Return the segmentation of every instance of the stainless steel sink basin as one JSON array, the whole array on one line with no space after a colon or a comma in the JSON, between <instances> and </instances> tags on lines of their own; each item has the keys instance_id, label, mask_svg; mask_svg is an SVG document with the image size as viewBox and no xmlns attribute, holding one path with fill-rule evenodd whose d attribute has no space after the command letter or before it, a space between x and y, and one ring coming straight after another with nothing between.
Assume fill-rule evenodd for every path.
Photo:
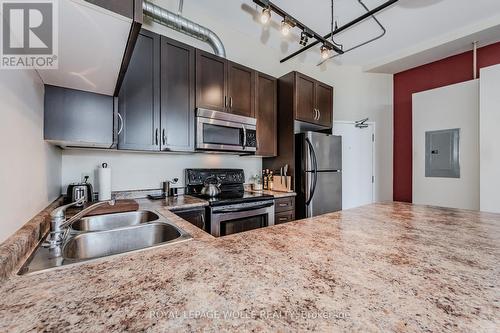
<instances>
[{"instance_id":1,"label":"stainless steel sink basin","mask_svg":"<svg viewBox=\"0 0 500 333\"><path fill-rule=\"evenodd\" d=\"M170 224L164 223L150 223L142 225L120 229L80 234L70 238L63 248L63 257L67 259L78 260L83 260L101 257L142 249L165 243L176 240L182 236L181 231L176 227Z\"/></svg>"},{"instance_id":2,"label":"stainless steel sink basin","mask_svg":"<svg viewBox=\"0 0 500 333\"><path fill-rule=\"evenodd\" d=\"M41 246L43 240L27 261L23 265L18 274L22 275L103 257L160 246L186 241L192 238L188 233L171 223L166 219L153 211L139 211L135 212L111 214L84 218L74 223L61 247L49 248Z\"/></svg>"},{"instance_id":3,"label":"stainless steel sink basin","mask_svg":"<svg viewBox=\"0 0 500 333\"><path fill-rule=\"evenodd\" d=\"M156 213L145 210L141 211L127 212L121 213L101 215L83 218L75 222L71 226L72 230L85 232L92 231L99 231L108 230L143 224L144 223L156 221L160 219L160 217Z\"/></svg>"}]
</instances>

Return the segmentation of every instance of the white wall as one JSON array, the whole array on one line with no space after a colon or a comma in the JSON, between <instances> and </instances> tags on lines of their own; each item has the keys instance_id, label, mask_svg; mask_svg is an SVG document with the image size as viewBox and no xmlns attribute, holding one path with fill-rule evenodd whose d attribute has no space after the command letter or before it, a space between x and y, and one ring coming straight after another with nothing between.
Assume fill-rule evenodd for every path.
<instances>
[{"instance_id":1,"label":"white wall","mask_svg":"<svg viewBox=\"0 0 500 333\"><path fill-rule=\"evenodd\" d=\"M48 144L43 141L43 99L44 89L43 84L35 71L13 70L0 70L0 112L1 116L0 127L0 150L1 154L0 173L0 243L4 240L50 203L60 195L61 168L61 156L60 149Z\"/></svg>"},{"instance_id":2,"label":"white wall","mask_svg":"<svg viewBox=\"0 0 500 333\"><path fill-rule=\"evenodd\" d=\"M95 181L97 177L95 171L98 166L105 162L112 168L112 191L147 189L156 189L161 188L162 182L168 179L179 178L180 184L184 184L184 169L189 168L240 168L244 169L247 182L254 174L260 174L262 165L260 158L252 157L242 157L230 155L212 154L169 154L159 153L151 154L115 151L114 152L94 150L64 150L62 158L63 163L62 182L62 191L65 192L68 184L80 181L83 174L88 174L92 177L91 181L97 191L99 185Z\"/></svg>"},{"instance_id":3,"label":"white wall","mask_svg":"<svg viewBox=\"0 0 500 333\"><path fill-rule=\"evenodd\" d=\"M281 76L292 70L297 70L334 86L335 90L334 107L335 120L356 120L366 117L375 122L377 127L376 189L375 201L392 200L392 75L363 73L359 67L336 66L332 61L328 65L318 66L306 63L303 55L281 65L279 60L298 46L298 42L291 37L283 40L279 50L269 46L267 33L277 33L263 30L260 39L238 30L238 20L253 20L244 7L231 4L231 18L224 19L224 12L217 17L206 11L208 4L202 5L190 1L184 3L183 15L208 27L217 33L223 41L229 59L277 77ZM206 44L146 19L145 28L208 51L213 51ZM78 156L79 161L89 165L96 162L93 153L81 152L64 153L63 166L65 174L78 174L78 164L72 160ZM140 160L150 164L152 168L158 168L163 158L152 154L128 155L120 158L120 162L126 163L128 158L135 161ZM154 3L176 12L178 0L155 0ZM234 164L234 157L221 157L220 165ZM169 161L186 159L186 155L179 156L161 155ZM166 177L158 175L154 182L158 183ZM121 163L113 167L121 170ZM144 182L143 186L152 184ZM141 185L136 181L136 186Z\"/></svg>"},{"instance_id":4,"label":"white wall","mask_svg":"<svg viewBox=\"0 0 500 333\"><path fill-rule=\"evenodd\" d=\"M500 65L497 65L481 69L480 76L480 207L481 211L486 211L500 213L500 179L499 175L500 167L500 133L499 129L500 123Z\"/></svg>"},{"instance_id":5,"label":"white wall","mask_svg":"<svg viewBox=\"0 0 500 333\"><path fill-rule=\"evenodd\" d=\"M414 94L413 97L413 203L475 210L479 210L479 80L473 80L467 82ZM445 178L425 177L425 131L451 129L460 127L460 178Z\"/></svg>"}]
</instances>

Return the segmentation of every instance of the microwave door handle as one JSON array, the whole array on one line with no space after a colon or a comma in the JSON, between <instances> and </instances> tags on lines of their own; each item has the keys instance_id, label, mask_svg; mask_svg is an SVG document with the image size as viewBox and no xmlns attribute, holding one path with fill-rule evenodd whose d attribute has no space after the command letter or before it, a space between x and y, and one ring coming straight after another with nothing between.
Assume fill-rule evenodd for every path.
<instances>
[{"instance_id":1,"label":"microwave door handle","mask_svg":"<svg viewBox=\"0 0 500 333\"><path fill-rule=\"evenodd\" d=\"M243 147L244 149L247 145L247 134L245 125L242 126L243 130Z\"/></svg>"}]
</instances>

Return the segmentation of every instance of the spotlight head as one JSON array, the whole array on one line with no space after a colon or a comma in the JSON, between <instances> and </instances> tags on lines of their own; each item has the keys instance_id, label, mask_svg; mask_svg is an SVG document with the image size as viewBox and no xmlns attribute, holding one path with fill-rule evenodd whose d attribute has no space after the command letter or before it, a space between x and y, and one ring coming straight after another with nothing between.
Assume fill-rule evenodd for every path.
<instances>
[{"instance_id":1,"label":"spotlight head","mask_svg":"<svg viewBox=\"0 0 500 333\"><path fill-rule=\"evenodd\" d=\"M299 44L302 46L306 46L307 45L309 36L308 35L306 32L302 31L300 40Z\"/></svg>"},{"instance_id":2,"label":"spotlight head","mask_svg":"<svg viewBox=\"0 0 500 333\"><path fill-rule=\"evenodd\" d=\"M328 59L330 56L330 51L331 51L329 47L325 45L323 45L320 50L321 58L324 60Z\"/></svg>"},{"instance_id":3,"label":"spotlight head","mask_svg":"<svg viewBox=\"0 0 500 333\"><path fill-rule=\"evenodd\" d=\"M265 8L262 11L260 19L262 24L266 24L270 21L271 17L271 11L269 7Z\"/></svg>"},{"instance_id":4,"label":"spotlight head","mask_svg":"<svg viewBox=\"0 0 500 333\"><path fill-rule=\"evenodd\" d=\"M285 19L281 22L281 32L283 36L285 36L289 35L291 28L292 27L290 23Z\"/></svg>"}]
</instances>

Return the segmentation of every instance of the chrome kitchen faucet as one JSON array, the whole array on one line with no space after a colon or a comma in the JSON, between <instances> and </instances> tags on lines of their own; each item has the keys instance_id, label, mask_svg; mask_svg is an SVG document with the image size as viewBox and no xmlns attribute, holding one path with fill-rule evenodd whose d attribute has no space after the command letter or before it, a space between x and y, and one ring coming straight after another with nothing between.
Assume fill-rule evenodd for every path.
<instances>
[{"instance_id":1,"label":"chrome kitchen faucet","mask_svg":"<svg viewBox=\"0 0 500 333\"><path fill-rule=\"evenodd\" d=\"M98 202L82 210L70 218L66 220L66 210L71 207L82 203L85 199L83 196L82 198L74 202L57 208L52 211L50 215L51 217L51 230L48 238L43 244L43 246L51 248L55 248L61 246L69 229L68 227L74 222L80 219L87 214L92 211L101 206L108 204L111 206L115 206L115 200L113 200Z\"/></svg>"}]
</instances>

